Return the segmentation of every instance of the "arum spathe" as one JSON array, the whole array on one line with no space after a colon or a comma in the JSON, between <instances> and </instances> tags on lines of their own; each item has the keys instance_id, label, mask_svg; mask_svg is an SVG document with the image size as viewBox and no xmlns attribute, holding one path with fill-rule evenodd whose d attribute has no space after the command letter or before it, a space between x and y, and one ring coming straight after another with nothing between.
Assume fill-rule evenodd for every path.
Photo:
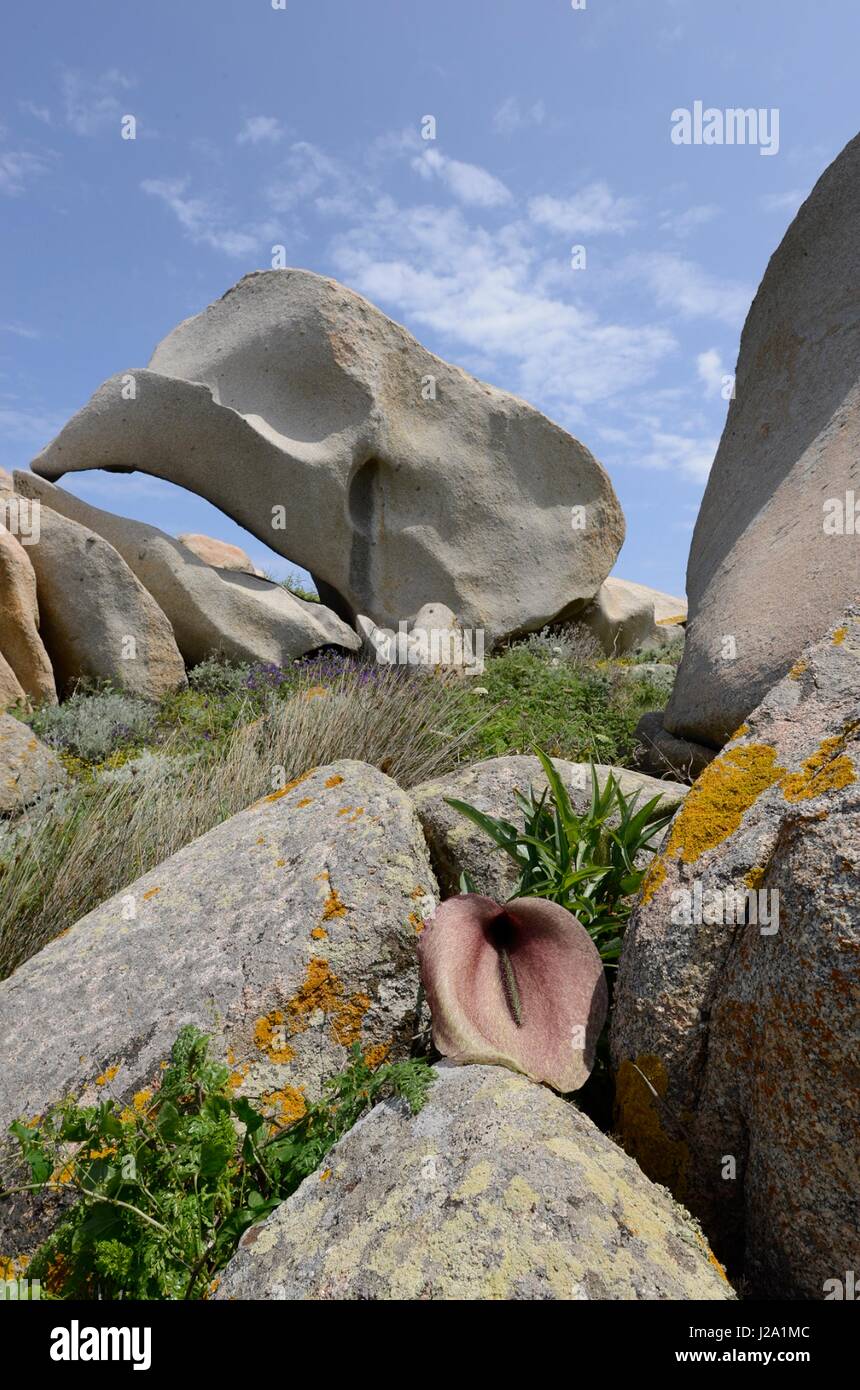
<instances>
[{"instance_id":1,"label":"arum spathe","mask_svg":"<svg viewBox=\"0 0 860 1390\"><path fill-rule=\"evenodd\" d=\"M419 944L422 983L432 1012L433 1040L439 1052L457 1062L502 1064L565 1093L580 1088L593 1067L597 1042L606 1017L608 1001L603 964L588 932L566 908L541 898L517 898L503 905L478 894L461 894L442 903L422 933Z\"/></svg>"}]
</instances>

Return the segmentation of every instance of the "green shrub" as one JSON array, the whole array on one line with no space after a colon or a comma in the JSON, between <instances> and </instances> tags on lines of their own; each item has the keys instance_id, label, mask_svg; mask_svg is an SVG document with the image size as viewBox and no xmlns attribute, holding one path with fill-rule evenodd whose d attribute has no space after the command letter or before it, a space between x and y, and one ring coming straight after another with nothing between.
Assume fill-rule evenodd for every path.
<instances>
[{"instance_id":1,"label":"green shrub","mask_svg":"<svg viewBox=\"0 0 860 1390\"><path fill-rule=\"evenodd\" d=\"M146 700L109 688L93 691L81 687L61 705L42 705L26 718L30 727L48 745L71 754L90 763L101 763L120 747L140 744L151 735L157 716L157 706Z\"/></svg>"},{"instance_id":2,"label":"green shrub","mask_svg":"<svg viewBox=\"0 0 860 1390\"><path fill-rule=\"evenodd\" d=\"M180 1032L156 1089L141 1091L126 1108L111 1098L89 1108L69 1100L51 1109L35 1126L20 1122L10 1127L31 1176L30 1191L65 1192L77 1200L30 1263L27 1277L40 1280L49 1297L68 1299L187 1299L205 1297L246 1228L261 1220L290 1195L364 1112L385 1096L401 1096L416 1114L425 1102L434 1074L422 1058L369 1067L356 1042L347 1069L324 1084L323 1096L290 1126L279 1127L248 1099L234 1097L228 1068L209 1059L207 1038L189 1025Z\"/></svg>"},{"instance_id":3,"label":"green shrub","mask_svg":"<svg viewBox=\"0 0 860 1390\"><path fill-rule=\"evenodd\" d=\"M623 932L646 869L642 856L655 853L657 838L673 818L674 810L661 809L659 794L638 808L639 792L627 798L610 772L601 791L596 768L591 766L592 794L588 811L576 814L563 780L547 755L535 748L549 784L537 798L532 790L514 794L524 822L521 832L510 822L486 814L462 801L446 797L447 802L485 832L515 863L520 873L512 897L539 897L558 903L576 916L592 937L605 965L615 965L620 955ZM463 883L463 891L474 891L468 882Z\"/></svg>"}]
</instances>

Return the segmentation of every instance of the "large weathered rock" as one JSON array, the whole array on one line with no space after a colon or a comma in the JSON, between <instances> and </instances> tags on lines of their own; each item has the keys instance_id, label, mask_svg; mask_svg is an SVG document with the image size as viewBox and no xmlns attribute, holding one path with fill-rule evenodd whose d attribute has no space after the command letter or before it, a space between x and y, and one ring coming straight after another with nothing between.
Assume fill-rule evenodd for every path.
<instances>
[{"instance_id":1,"label":"large weathered rock","mask_svg":"<svg viewBox=\"0 0 860 1390\"><path fill-rule=\"evenodd\" d=\"M0 652L0 711L4 711L11 706L17 705L28 706L28 699L14 672Z\"/></svg>"},{"instance_id":2,"label":"large weathered rock","mask_svg":"<svg viewBox=\"0 0 860 1390\"><path fill-rule=\"evenodd\" d=\"M13 671L26 694L32 701L56 703L57 697L53 672L49 658L39 634L39 618L35 573L27 551L33 547L25 548L11 532L0 525L0 650Z\"/></svg>"},{"instance_id":3,"label":"large weathered rock","mask_svg":"<svg viewBox=\"0 0 860 1390\"><path fill-rule=\"evenodd\" d=\"M380 1104L340 1142L318 1170L263 1224L249 1229L221 1279L215 1299L352 1300L577 1300L732 1299L733 1292L694 1222L582 1113L546 1089L497 1067L440 1065L425 1108L413 1117L402 1102Z\"/></svg>"},{"instance_id":4,"label":"large weathered rock","mask_svg":"<svg viewBox=\"0 0 860 1390\"><path fill-rule=\"evenodd\" d=\"M110 542L169 619L180 652L190 667L218 652L233 660L283 664L323 645L334 644L356 651L360 645L359 637L339 618L322 604L300 600L280 585L246 574L212 568L172 537L157 528L98 509L30 473L15 472L16 489L24 495L41 499L43 516L48 508L88 527Z\"/></svg>"},{"instance_id":5,"label":"large weathered rock","mask_svg":"<svg viewBox=\"0 0 860 1390\"><path fill-rule=\"evenodd\" d=\"M720 747L791 665L799 652L835 622L856 591L860 567L860 136L854 138L819 180L772 257L743 329L733 399L693 536L686 578L690 610L685 653L665 720L668 732Z\"/></svg>"},{"instance_id":6,"label":"large weathered rock","mask_svg":"<svg viewBox=\"0 0 860 1390\"><path fill-rule=\"evenodd\" d=\"M111 681L138 696L155 700L186 682L185 669L168 619L114 547L88 527L45 506L41 506L39 543L28 547L37 582L41 616L40 634L51 660L58 690L65 692L81 677Z\"/></svg>"},{"instance_id":7,"label":"large weathered rock","mask_svg":"<svg viewBox=\"0 0 860 1390\"><path fill-rule=\"evenodd\" d=\"M16 1115L37 1113L65 1094L105 1094L128 1096L152 1083L181 1026L193 1022L213 1038L212 1053L233 1066L242 1092L264 1097L272 1114L290 1118L302 1113L305 1095L317 1095L323 1079L342 1068L352 1041L404 1051L414 1031L418 984L416 926L436 890L423 839L406 794L384 775L361 763L343 761L306 775L204 835L99 907L0 983L0 1035L4 1040L4 1063L0 1073L0 1136ZM3 1238L0 1249L21 1248Z\"/></svg>"},{"instance_id":8,"label":"large weathered rock","mask_svg":"<svg viewBox=\"0 0 860 1390\"><path fill-rule=\"evenodd\" d=\"M54 481L69 471L98 467L143 469L200 493L273 548L320 579L320 597L352 621L358 613L394 630L429 601L446 604L467 626L486 629L489 640L523 629L537 628L591 599L611 568L625 533L622 513L606 473L586 448L525 402L480 382L426 351L410 334L361 297L338 283L307 271L281 270L249 274L203 313L182 323L157 347L148 368L111 377L35 461L35 471ZM135 380L136 399L129 400L129 375Z\"/></svg>"},{"instance_id":9,"label":"large weathered rock","mask_svg":"<svg viewBox=\"0 0 860 1390\"><path fill-rule=\"evenodd\" d=\"M239 546L200 534L192 533L179 534L178 541L209 565L227 570L258 575L259 572L245 551Z\"/></svg>"},{"instance_id":10,"label":"large weathered rock","mask_svg":"<svg viewBox=\"0 0 860 1390\"><path fill-rule=\"evenodd\" d=\"M515 792L527 793L530 784L538 794L548 786L539 760L534 756L507 755L464 766L449 775L421 783L409 791L427 839L438 880L445 895L458 892L461 872L469 873L477 893L502 901L511 895L516 883L516 869L509 857L496 850L491 840L463 815L447 804L446 798L455 798L475 806L478 810L520 826L523 820L517 807ZM661 795L666 809L680 805L690 788L679 783L659 780L625 768L598 766L598 780L602 787L612 771L626 796L639 791L639 807L655 795ZM574 809L581 814L590 806L591 780L589 765L552 759L568 789Z\"/></svg>"},{"instance_id":11,"label":"large weathered rock","mask_svg":"<svg viewBox=\"0 0 860 1390\"><path fill-rule=\"evenodd\" d=\"M860 915L857 866L860 853L860 609L858 605L825 641L809 649L694 785L644 886L642 899L627 929L616 994L611 1046L618 1073L619 1128L624 1144L653 1179L665 1183L701 1220L719 1255L738 1269L745 1250L748 1287L761 1296L822 1298L824 1282L856 1268L860 1227L860 1094L856 1045L860 1030ZM749 904L734 899L755 892Z\"/></svg>"},{"instance_id":12,"label":"large weathered rock","mask_svg":"<svg viewBox=\"0 0 860 1390\"><path fill-rule=\"evenodd\" d=\"M603 584L581 616L581 621L593 631L607 655L618 656L636 649L660 649L682 635L687 613L687 600L674 597L640 584L610 576Z\"/></svg>"},{"instance_id":13,"label":"large weathered rock","mask_svg":"<svg viewBox=\"0 0 860 1390\"><path fill-rule=\"evenodd\" d=\"M664 711L651 711L642 715L637 725L634 736L637 744L636 763L643 771L655 776L686 777L693 781L716 756L716 750L705 745L679 738L666 732L663 721ZM634 673L642 667L632 667Z\"/></svg>"},{"instance_id":14,"label":"large weathered rock","mask_svg":"<svg viewBox=\"0 0 860 1390\"><path fill-rule=\"evenodd\" d=\"M16 811L67 781L67 775L57 755L37 738L29 727L12 716L0 712L0 815Z\"/></svg>"}]
</instances>

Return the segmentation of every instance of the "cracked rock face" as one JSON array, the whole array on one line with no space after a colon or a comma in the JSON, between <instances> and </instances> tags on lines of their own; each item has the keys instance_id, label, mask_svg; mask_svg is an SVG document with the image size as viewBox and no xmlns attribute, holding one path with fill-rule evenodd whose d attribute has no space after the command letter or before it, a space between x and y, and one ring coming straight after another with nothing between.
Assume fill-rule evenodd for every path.
<instances>
[{"instance_id":1,"label":"cracked rock face","mask_svg":"<svg viewBox=\"0 0 860 1390\"><path fill-rule=\"evenodd\" d=\"M546 1089L499 1067L440 1065L424 1110L413 1117L402 1102L384 1102L357 1124L299 1189L262 1224L248 1231L222 1276L215 1299L324 1300L540 1300L731 1299L732 1291L694 1222L582 1113Z\"/></svg>"},{"instance_id":2,"label":"cracked rock face","mask_svg":"<svg viewBox=\"0 0 860 1390\"><path fill-rule=\"evenodd\" d=\"M860 494L860 135L856 136L822 175L771 259L748 316L741 339L734 396L696 524L687 570L689 613L685 650L664 722L667 732L719 748L792 665L799 652L836 620L857 592L860 517L853 517Z\"/></svg>"},{"instance_id":3,"label":"cracked rock face","mask_svg":"<svg viewBox=\"0 0 860 1390\"><path fill-rule=\"evenodd\" d=\"M543 625L590 600L612 567L625 533L622 512L607 475L586 447L520 399L484 384L426 351L410 334L357 294L334 281L299 269L249 274L204 312L182 323L157 347L148 368L112 376L36 460L33 469L47 479L94 467L147 471L199 493L319 581L321 599L350 621L361 612L380 625L395 628L431 601L447 605L464 624L485 630L490 640Z\"/></svg>"},{"instance_id":4,"label":"cracked rock face","mask_svg":"<svg viewBox=\"0 0 860 1390\"><path fill-rule=\"evenodd\" d=\"M353 1041L403 1054L414 1031L418 981L416 934L421 912L432 911L436 888L420 829L405 793L383 774L362 763L343 761L315 770L210 831L93 911L0 983L0 1035L4 1040L4 1064L0 1072L0 1135L17 1116L32 1116L69 1093L93 1101L108 1094L124 1100L153 1083L181 1026L192 1023L211 1036L213 1055L233 1067L238 1092L262 1098L272 1117L296 1118L326 1078L342 1069ZM20 1201L0 1207L0 1249L21 1252L27 1244L28 1212Z\"/></svg>"},{"instance_id":5,"label":"cracked rock face","mask_svg":"<svg viewBox=\"0 0 860 1390\"><path fill-rule=\"evenodd\" d=\"M860 1094L856 1046L860 1030L860 922L857 869L860 846L860 606L856 603L824 640L808 649L694 784L648 876L625 938L615 998L611 1051L617 1072L618 1132L628 1152L693 1211L730 1270L744 1264L748 1289L759 1297L824 1298L826 1282L856 1268L860 1207Z\"/></svg>"}]
</instances>

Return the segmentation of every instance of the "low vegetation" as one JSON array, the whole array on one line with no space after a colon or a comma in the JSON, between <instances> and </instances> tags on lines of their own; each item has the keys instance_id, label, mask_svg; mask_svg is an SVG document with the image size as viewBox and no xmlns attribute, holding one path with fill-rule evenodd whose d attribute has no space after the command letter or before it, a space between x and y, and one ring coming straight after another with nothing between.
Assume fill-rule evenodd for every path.
<instances>
[{"instance_id":1,"label":"low vegetation","mask_svg":"<svg viewBox=\"0 0 860 1390\"><path fill-rule=\"evenodd\" d=\"M127 1107L112 1098L85 1108L70 1099L52 1109L34 1125L19 1122L11 1128L31 1180L23 1187L36 1193L65 1194L74 1202L27 1267L27 1278L40 1281L45 1296L62 1299L194 1299L204 1297L217 1286L217 1273L229 1259L245 1229L264 1218L318 1168L331 1148L377 1100L401 1096L416 1114L423 1106L433 1079L427 1060L411 1059L370 1067L355 1043L347 1069L327 1082L322 1095L295 1123L279 1128L249 1099L235 1097L228 1067L209 1058L208 1039L189 1025L181 1031L156 1087L138 1092Z\"/></svg>"}]
</instances>

